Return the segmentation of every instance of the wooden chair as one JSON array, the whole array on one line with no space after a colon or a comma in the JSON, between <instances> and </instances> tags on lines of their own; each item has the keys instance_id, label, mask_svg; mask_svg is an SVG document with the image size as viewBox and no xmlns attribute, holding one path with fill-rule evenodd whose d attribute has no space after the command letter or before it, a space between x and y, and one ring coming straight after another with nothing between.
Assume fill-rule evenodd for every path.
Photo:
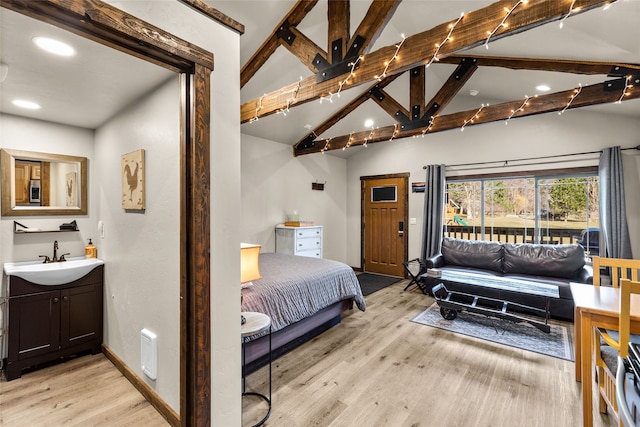
<instances>
[{"instance_id":1,"label":"wooden chair","mask_svg":"<svg viewBox=\"0 0 640 427\"><path fill-rule=\"evenodd\" d=\"M601 268L610 268L611 286L615 288L619 287L620 279L627 279L638 282L640 269L640 260L631 259L603 258L596 256L592 257L593 277L593 285L599 286L601 283Z\"/></svg>"},{"instance_id":2,"label":"wooden chair","mask_svg":"<svg viewBox=\"0 0 640 427\"><path fill-rule=\"evenodd\" d=\"M620 311L618 332L595 327L595 357L594 362L597 373L597 378L599 394L599 409L601 413L606 413L608 407L612 409L621 426L616 399L616 375L618 355L623 358L627 357L629 341L640 343L640 335L630 335L630 302L632 294L640 294L640 282L626 279L620 279Z\"/></svg>"}]
</instances>

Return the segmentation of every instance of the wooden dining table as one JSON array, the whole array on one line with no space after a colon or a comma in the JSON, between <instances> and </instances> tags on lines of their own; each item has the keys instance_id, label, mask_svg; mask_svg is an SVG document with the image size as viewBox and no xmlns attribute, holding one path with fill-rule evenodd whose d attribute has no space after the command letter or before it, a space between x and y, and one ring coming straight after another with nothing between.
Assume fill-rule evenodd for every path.
<instances>
[{"instance_id":1,"label":"wooden dining table","mask_svg":"<svg viewBox=\"0 0 640 427\"><path fill-rule=\"evenodd\" d=\"M599 327L615 330L619 328L619 289L606 286L595 286L588 284L571 283L570 286L575 306L574 319L574 327L575 371L576 381L582 383L583 427L592 427L593 423L592 405L593 397L593 370L592 353L594 334L594 328ZM632 295L630 312L631 322L631 333L640 333L640 295Z\"/></svg>"}]
</instances>

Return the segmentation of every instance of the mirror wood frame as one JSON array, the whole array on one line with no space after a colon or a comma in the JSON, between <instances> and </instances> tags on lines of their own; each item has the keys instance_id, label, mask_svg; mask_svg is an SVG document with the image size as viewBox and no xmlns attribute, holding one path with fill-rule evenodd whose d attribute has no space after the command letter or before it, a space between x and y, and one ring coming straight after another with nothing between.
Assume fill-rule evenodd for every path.
<instances>
[{"instance_id":1,"label":"mirror wood frame","mask_svg":"<svg viewBox=\"0 0 640 427\"><path fill-rule=\"evenodd\" d=\"M69 216L74 215L86 215L88 211L88 192L87 190L88 162L86 157L81 157L47 153L43 153L9 149L4 148L0 150L0 160L2 172L1 181L1 189L2 193L1 204L1 216L32 216L65 215ZM22 159L48 162L77 163L80 168L79 174L80 186L79 202L80 206L76 208L55 207L57 206L47 207L18 206L11 202L14 200L12 196L15 191L15 183L12 179L12 172L15 167L15 160L24 160Z\"/></svg>"},{"instance_id":2,"label":"mirror wood frame","mask_svg":"<svg viewBox=\"0 0 640 427\"><path fill-rule=\"evenodd\" d=\"M0 6L64 29L107 46L161 66L180 74L181 93L179 102L181 106L180 175L180 374L180 414L176 413L157 396L151 388L125 365L111 357L104 345L103 351L156 409L174 426L211 425L210 344L211 340L210 285L210 119L210 77L213 70L213 54L100 0L0 0ZM192 0L188 3L200 2Z\"/></svg>"}]
</instances>

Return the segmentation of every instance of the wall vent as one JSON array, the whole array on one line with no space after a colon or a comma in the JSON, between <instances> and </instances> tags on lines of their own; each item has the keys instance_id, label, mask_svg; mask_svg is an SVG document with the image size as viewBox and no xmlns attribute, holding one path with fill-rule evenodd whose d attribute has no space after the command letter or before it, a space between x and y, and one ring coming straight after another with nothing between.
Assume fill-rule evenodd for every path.
<instances>
[{"instance_id":1,"label":"wall vent","mask_svg":"<svg viewBox=\"0 0 640 427\"><path fill-rule=\"evenodd\" d=\"M141 368L144 374L154 381L157 377L157 335L146 329L141 329Z\"/></svg>"}]
</instances>

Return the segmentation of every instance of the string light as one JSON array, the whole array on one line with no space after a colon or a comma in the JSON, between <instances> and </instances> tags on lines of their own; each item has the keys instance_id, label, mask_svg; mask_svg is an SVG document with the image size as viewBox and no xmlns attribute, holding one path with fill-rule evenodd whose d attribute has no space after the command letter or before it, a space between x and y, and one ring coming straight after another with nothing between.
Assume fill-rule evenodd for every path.
<instances>
[{"instance_id":1,"label":"string light","mask_svg":"<svg viewBox=\"0 0 640 427\"><path fill-rule=\"evenodd\" d=\"M485 104L481 104L481 106L472 117L464 122L461 128L461 131L464 131L465 126L468 124L473 122L478 116L481 111L485 108Z\"/></svg>"},{"instance_id":2,"label":"string light","mask_svg":"<svg viewBox=\"0 0 640 427\"><path fill-rule=\"evenodd\" d=\"M625 86L620 97L615 103L620 104L622 101L625 95L628 95L627 90L628 89L633 87L633 84L629 84L630 80L631 82L632 76L630 75L628 75L625 80Z\"/></svg>"},{"instance_id":3,"label":"string light","mask_svg":"<svg viewBox=\"0 0 640 427\"><path fill-rule=\"evenodd\" d=\"M405 38L404 34L401 34L402 39L400 43L396 45L396 50L393 56L389 60L384 63L385 67L382 74L378 76L374 76L378 81L382 81L382 79L386 77L386 73L392 61L393 61L398 58L398 53L406 38Z\"/></svg>"},{"instance_id":4,"label":"string light","mask_svg":"<svg viewBox=\"0 0 640 427\"><path fill-rule=\"evenodd\" d=\"M506 13L507 12L506 16L502 19L501 23L492 31L488 32L488 36L484 44L486 49L490 48L489 47L488 44L491 37L502 27L506 28L507 26L506 21L516 8L521 4L525 4L528 2L525 0L520 0L510 9L505 8Z\"/></svg>"},{"instance_id":5,"label":"string light","mask_svg":"<svg viewBox=\"0 0 640 427\"><path fill-rule=\"evenodd\" d=\"M509 121L513 116L519 112L524 110L524 107L528 104L528 100L531 98L527 95L525 95L525 99L524 101L518 109L514 110L512 110L510 115L509 116L505 121L505 125L507 125Z\"/></svg>"},{"instance_id":6,"label":"string light","mask_svg":"<svg viewBox=\"0 0 640 427\"><path fill-rule=\"evenodd\" d=\"M348 83L349 79L353 76L355 76L354 72L355 68L359 62L363 57L364 56L358 56L358 57L355 61L348 64L351 68L350 73L342 82L340 82L338 91L336 93L338 97L340 97L340 93L342 89L343 86Z\"/></svg>"},{"instance_id":7,"label":"string light","mask_svg":"<svg viewBox=\"0 0 640 427\"><path fill-rule=\"evenodd\" d=\"M370 132L370 133L364 140L363 146L366 147L367 147L368 140L369 140L373 139L373 135L374 131L373 126Z\"/></svg>"},{"instance_id":8,"label":"string light","mask_svg":"<svg viewBox=\"0 0 640 427\"><path fill-rule=\"evenodd\" d=\"M293 93L293 96L287 99L287 103L285 108L277 111L277 114L283 114L285 117L287 112L289 112L291 104L294 102L297 97L299 91L301 86L302 78L301 76L300 79L297 84L296 88L284 93Z\"/></svg>"},{"instance_id":9,"label":"string light","mask_svg":"<svg viewBox=\"0 0 640 427\"><path fill-rule=\"evenodd\" d=\"M569 11L566 15L564 15L559 24L560 29L562 29L564 24L564 21L574 12L574 7L576 0L572 0L572 2L570 6ZM575 11L579 10L579 8L578 7Z\"/></svg>"},{"instance_id":10,"label":"string light","mask_svg":"<svg viewBox=\"0 0 640 427\"><path fill-rule=\"evenodd\" d=\"M392 135L389 140L390 141L394 139L399 132L399 124L397 123L395 124L394 125L394 131Z\"/></svg>"},{"instance_id":11,"label":"string light","mask_svg":"<svg viewBox=\"0 0 640 427\"><path fill-rule=\"evenodd\" d=\"M443 41L439 44L435 44L436 48L437 48L433 55L433 56L430 61L426 64L426 67L428 67L435 61L440 61L437 57L438 54L442 46L448 41L454 40L451 37L452 33L459 22L460 22L464 15L463 11L457 21L453 24L449 24L449 30L448 34Z\"/></svg>"},{"instance_id":12,"label":"string light","mask_svg":"<svg viewBox=\"0 0 640 427\"><path fill-rule=\"evenodd\" d=\"M560 115L562 115L569 107L572 103L573 101L578 95L581 91L582 90L582 86L580 82L578 88L575 89L573 94L571 95L570 99L563 109L557 113Z\"/></svg>"},{"instance_id":13,"label":"string light","mask_svg":"<svg viewBox=\"0 0 640 427\"><path fill-rule=\"evenodd\" d=\"M260 97L259 101L258 106L255 111L255 116L251 119L250 119L249 123L252 123L259 120L258 113L263 107L262 104L263 99L266 95L267 94L262 94L264 95Z\"/></svg>"},{"instance_id":14,"label":"string light","mask_svg":"<svg viewBox=\"0 0 640 427\"><path fill-rule=\"evenodd\" d=\"M325 146L321 149L321 153L325 154L324 153L330 146L330 142L332 139L332 137L327 139L326 140Z\"/></svg>"},{"instance_id":15,"label":"string light","mask_svg":"<svg viewBox=\"0 0 640 427\"><path fill-rule=\"evenodd\" d=\"M431 116L429 121L429 125L423 130L421 135L423 139L425 135L431 128L432 127L435 120L435 116Z\"/></svg>"},{"instance_id":16,"label":"string light","mask_svg":"<svg viewBox=\"0 0 640 427\"><path fill-rule=\"evenodd\" d=\"M349 138L346 145L342 147L343 152L346 148L350 147L351 143L353 139L353 132L351 132L349 136Z\"/></svg>"}]
</instances>

